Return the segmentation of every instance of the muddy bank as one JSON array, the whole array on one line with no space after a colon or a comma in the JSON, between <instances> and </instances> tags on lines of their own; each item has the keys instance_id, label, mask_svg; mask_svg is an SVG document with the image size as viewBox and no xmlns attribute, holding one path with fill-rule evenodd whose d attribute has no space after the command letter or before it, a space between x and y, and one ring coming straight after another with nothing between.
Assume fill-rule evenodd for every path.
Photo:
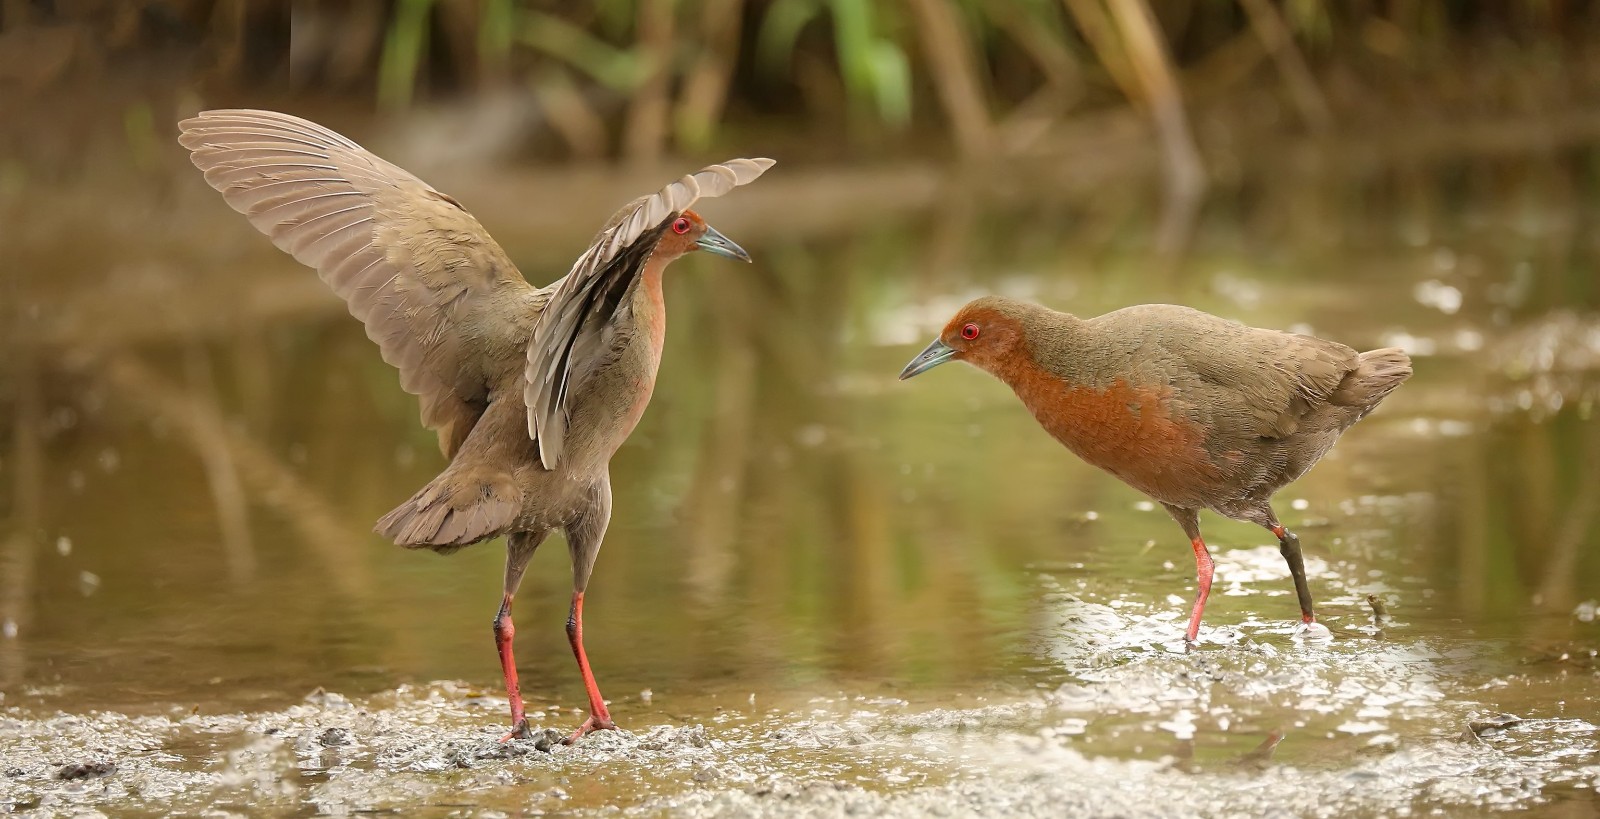
<instances>
[{"instance_id":1,"label":"muddy bank","mask_svg":"<svg viewBox=\"0 0 1600 819\"><path fill-rule=\"evenodd\" d=\"M1535 720L1482 739L1466 727L1473 712L1432 722L1431 736L1374 738L1360 751L1322 765L1277 763L1268 752L1207 759L1196 747L1216 746L1214 721L1183 707L1140 729L1142 759L1103 756L1085 738L1104 734L1079 690L991 706L919 711L907 705L851 700L819 701L811 710L691 726L661 724L597 736L573 748L550 743L551 735L501 746L494 738L493 715L461 703L452 685L394 694L391 705L299 706L272 714L136 718L113 714L5 721L0 809L34 815L82 815L87 809L254 815L343 814L378 811L442 814L457 810L614 812L693 816L982 815L1058 816L1063 815L1395 815L1411 808L1496 809L1593 805L1600 774L1594 755L1595 725L1576 719ZM1261 738L1248 722L1233 731Z\"/></svg>"},{"instance_id":2,"label":"muddy bank","mask_svg":"<svg viewBox=\"0 0 1600 819\"><path fill-rule=\"evenodd\" d=\"M1348 616L1330 618L1334 641L1305 641L1288 622L1260 619L1206 630L1201 650L1184 655L1174 643L1182 606L1105 590L1067 572L1034 575L1039 601L1032 639L1048 670L981 691L899 697L844 692L759 694L728 688L632 700L620 713L629 730L596 734L570 747L558 740L581 716L551 704L534 722L543 729L530 738L501 745L504 698L463 683L435 682L357 699L320 691L289 707L252 713L40 714L12 704L0 719L0 810L46 816L119 811L286 815L400 811L408 815L485 815L554 812L697 816L1397 815L1445 808L1454 814L1528 807L1555 817L1593 810L1600 781L1600 732L1589 704L1600 698L1600 679L1573 648L1564 659L1465 634L1422 637L1414 624L1431 616L1404 584L1380 590L1358 562L1318 561L1312 571L1338 600L1383 593L1402 603L1379 624L1353 605ZM1218 559L1234 580L1224 591L1268 610L1283 600L1276 553L1256 548L1222 551Z\"/></svg>"}]
</instances>

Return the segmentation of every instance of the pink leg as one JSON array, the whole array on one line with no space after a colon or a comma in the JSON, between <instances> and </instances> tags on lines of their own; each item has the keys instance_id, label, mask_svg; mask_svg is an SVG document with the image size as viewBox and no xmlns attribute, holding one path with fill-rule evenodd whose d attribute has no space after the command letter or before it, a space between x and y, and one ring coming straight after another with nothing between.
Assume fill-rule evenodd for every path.
<instances>
[{"instance_id":1,"label":"pink leg","mask_svg":"<svg viewBox=\"0 0 1600 819\"><path fill-rule=\"evenodd\" d=\"M616 727L610 716L587 659L582 638L582 622L583 592L574 592L567 628L570 643L581 672L590 704L591 713L588 719L563 742L570 744L590 733L600 730L614 730Z\"/></svg>"},{"instance_id":2,"label":"pink leg","mask_svg":"<svg viewBox=\"0 0 1600 819\"><path fill-rule=\"evenodd\" d=\"M1186 641L1190 644L1196 643L1200 624L1212 584L1214 572L1214 562L1206 546L1201 538L1195 537L1192 542L1197 568L1198 593L1193 607L1186 634Z\"/></svg>"},{"instance_id":3,"label":"pink leg","mask_svg":"<svg viewBox=\"0 0 1600 819\"><path fill-rule=\"evenodd\" d=\"M513 649L515 630L511 615L512 596L508 594L503 597L502 605L494 621L494 632L508 696L510 702L512 730L500 739L502 743L514 738L526 736L528 727L515 664Z\"/></svg>"}]
</instances>

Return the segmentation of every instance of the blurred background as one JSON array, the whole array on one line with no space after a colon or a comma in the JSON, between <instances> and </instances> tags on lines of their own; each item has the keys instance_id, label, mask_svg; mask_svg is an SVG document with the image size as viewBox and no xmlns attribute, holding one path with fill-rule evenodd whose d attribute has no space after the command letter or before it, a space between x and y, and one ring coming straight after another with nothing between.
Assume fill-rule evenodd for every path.
<instances>
[{"instance_id":1,"label":"blurred background","mask_svg":"<svg viewBox=\"0 0 1600 819\"><path fill-rule=\"evenodd\" d=\"M1314 554L1384 594L1424 629L1560 642L1600 581L1600 428L1593 420L1599 358L1600 6L1585 2L1025 0L612 0L587 4L509 0L0 0L0 690L6 704L137 709L171 701L234 708L295 699L317 685L359 693L440 677L497 685L490 635L504 554L496 542L444 559L393 548L368 527L443 466L414 403L333 294L221 203L175 142L177 120L206 107L268 107L321 121L418 174L474 211L536 285L558 278L616 206L706 162L747 155L779 159L768 176L701 211L757 259L746 268L693 257L672 268L667 353L651 411L613 466L617 511L588 597L589 654L607 691L886 684L935 691L1054 673L1040 648L1040 571L1081 579L1103 594L1182 610L1194 569L1177 527L1137 495L1054 446L998 382L955 367L900 385L893 376L967 297L1001 291L1088 315L1143 301L1179 302L1261 326L1311 331L1364 349L1398 343L1415 356L1417 375L1281 500L1280 511ZM574 702L580 693L564 639L568 561L559 545L537 556L517 606L525 691ZM1214 598L1207 625L1293 618L1292 596ZM1218 548L1267 545L1264 531L1207 518ZM1334 625L1367 617L1363 593L1318 600Z\"/></svg>"}]
</instances>

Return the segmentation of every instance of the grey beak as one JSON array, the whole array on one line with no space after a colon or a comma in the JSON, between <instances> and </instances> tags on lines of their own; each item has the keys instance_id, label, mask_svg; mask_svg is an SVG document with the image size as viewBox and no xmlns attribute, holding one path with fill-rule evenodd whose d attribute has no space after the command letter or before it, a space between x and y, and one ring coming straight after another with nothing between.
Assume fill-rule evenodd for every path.
<instances>
[{"instance_id":1,"label":"grey beak","mask_svg":"<svg viewBox=\"0 0 1600 819\"><path fill-rule=\"evenodd\" d=\"M904 368L899 375L899 380L906 380L950 360L958 352L936 338Z\"/></svg>"},{"instance_id":2,"label":"grey beak","mask_svg":"<svg viewBox=\"0 0 1600 819\"><path fill-rule=\"evenodd\" d=\"M751 258L745 250L712 227L707 225L704 233L696 242L698 248L714 254L750 263Z\"/></svg>"}]
</instances>

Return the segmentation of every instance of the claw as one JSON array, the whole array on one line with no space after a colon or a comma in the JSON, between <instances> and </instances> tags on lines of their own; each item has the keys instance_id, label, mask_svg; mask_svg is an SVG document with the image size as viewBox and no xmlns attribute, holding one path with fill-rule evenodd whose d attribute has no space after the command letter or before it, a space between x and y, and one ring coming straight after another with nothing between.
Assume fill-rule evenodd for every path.
<instances>
[{"instance_id":1,"label":"claw","mask_svg":"<svg viewBox=\"0 0 1600 819\"><path fill-rule=\"evenodd\" d=\"M566 745L571 745L579 739L591 733L602 730L617 730L614 722L607 718L598 718L591 715L582 725L562 742Z\"/></svg>"},{"instance_id":2,"label":"claw","mask_svg":"<svg viewBox=\"0 0 1600 819\"><path fill-rule=\"evenodd\" d=\"M526 738L530 732L530 728L527 719L522 719L513 726L512 730L503 736L499 741L504 743L514 739Z\"/></svg>"}]
</instances>

